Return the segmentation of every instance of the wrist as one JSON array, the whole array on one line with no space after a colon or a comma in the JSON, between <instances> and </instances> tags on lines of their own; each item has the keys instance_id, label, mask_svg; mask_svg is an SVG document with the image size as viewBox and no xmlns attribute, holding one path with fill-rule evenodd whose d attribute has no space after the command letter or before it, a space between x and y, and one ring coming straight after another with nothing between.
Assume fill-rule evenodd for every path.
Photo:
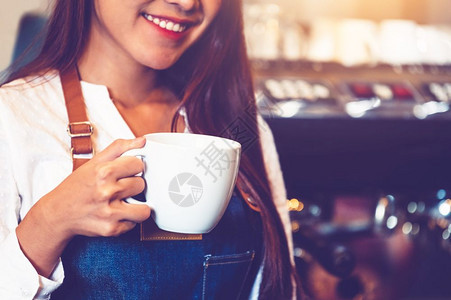
<instances>
[{"instance_id":1,"label":"wrist","mask_svg":"<svg viewBox=\"0 0 451 300\"><path fill-rule=\"evenodd\" d=\"M49 217L49 212L43 207L39 201L30 210L22 221L18 226L16 230L18 241L22 251L35 268L40 275L47 277L51 274L67 244L70 240L73 237L59 226L55 226L56 219Z\"/></svg>"}]
</instances>

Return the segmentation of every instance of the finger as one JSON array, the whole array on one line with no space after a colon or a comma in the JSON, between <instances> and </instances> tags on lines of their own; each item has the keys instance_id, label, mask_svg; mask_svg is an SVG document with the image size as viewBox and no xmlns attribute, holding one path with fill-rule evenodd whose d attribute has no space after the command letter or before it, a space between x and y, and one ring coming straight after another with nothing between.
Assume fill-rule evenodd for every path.
<instances>
[{"instance_id":1,"label":"finger","mask_svg":"<svg viewBox=\"0 0 451 300\"><path fill-rule=\"evenodd\" d=\"M137 222L135 222L127 220L123 220L118 224L118 227L117 231L114 235L114 236L118 236L131 230L137 225Z\"/></svg>"},{"instance_id":2,"label":"finger","mask_svg":"<svg viewBox=\"0 0 451 300\"><path fill-rule=\"evenodd\" d=\"M139 194L144 190L146 185L145 180L141 177L133 176L135 177L129 177L118 180L117 185L119 185L119 191L117 194L117 198L119 199L123 199Z\"/></svg>"},{"instance_id":3,"label":"finger","mask_svg":"<svg viewBox=\"0 0 451 300\"><path fill-rule=\"evenodd\" d=\"M103 163L97 165L95 170L96 174L96 179L100 182L104 182L115 183L124 178L132 177L144 171L144 165L143 161L139 158L131 156L123 156L125 157L120 157L112 161L107 162Z\"/></svg>"},{"instance_id":4,"label":"finger","mask_svg":"<svg viewBox=\"0 0 451 300\"><path fill-rule=\"evenodd\" d=\"M125 221L129 221L137 223L140 223L144 221L149 218L151 213L151 209L148 205L134 204L130 204L124 201L115 201L115 206L116 206L121 209L119 214L122 218L119 220Z\"/></svg>"},{"instance_id":5,"label":"finger","mask_svg":"<svg viewBox=\"0 0 451 300\"><path fill-rule=\"evenodd\" d=\"M115 159L121 156L125 152L132 149L143 148L147 140L143 137L139 137L132 140L120 139L116 140L106 148L102 151L97 154L94 158L99 162L106 161L110 161Z\"/></svg>"},{"instance_id":6,"label":"finger","mask_svg":"<svg viewBox=\"0 0 451 300\"><path fill-rule=\"evenodd\" d=\"M134 228L137 224L137 222L125 220L124 220L120 222L124 224L124 227L125 231L128 231Z\"/></svg>"},{"instance_id":7,"label":"finger","mask_svg":"<svg viewBox=\"0 0 451 300\"><path fill-rule=\"evenodd\" d=\"M108 222L104 224L97 224L97 228L96 232L92 232L94 233L89 235L92 236L98 236L98 235L106 237L118 236L132 229L136 226L137 222L135 222L127 220L121 220L114 223Z\"/></svg>"}]
</instances>

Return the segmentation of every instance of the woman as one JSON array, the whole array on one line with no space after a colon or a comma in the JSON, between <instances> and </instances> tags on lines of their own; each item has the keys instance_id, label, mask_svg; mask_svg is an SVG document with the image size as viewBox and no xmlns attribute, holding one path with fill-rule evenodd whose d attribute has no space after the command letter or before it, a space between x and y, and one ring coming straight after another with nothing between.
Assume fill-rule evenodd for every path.
<instances>
[{"instance_id":1,"label":"woman","mask_svg":"<svg viewBox=\"0 0 451 300\"><path fill-rule=\"evenodd\" d=\"M1 217L0 246L0 295L4 298L47 299L51 293L53 299L100 299L245 298L252 294L264 299L285 299L294 296L294 273L289 254L289 245L284 230L289 233L284 191L277 156L269 129L258 124L251 78L246 58L239 0L57 0L49 21L47 35L41 54L30 64L12 73L7 84L0 89L0 176ZM218 226L201 241L139 242L136 224L149 218L150 210L147 206L129 204L121 200L141 192L145 184L141 178L132 176L144 170L140 159L120 156L127 150L144 146L145 140L134 136L170 130L232 137L243 143L253 141L243 152L238 179L246 193L234 195L226 213ZM64 74L74 66L78 67L87 114L94 129L92 139L96 155L72 173L70 138L65 132L68 122L59 73ZM216 264L221 268L206 275L204 258L237 259ZM245 140L237 134L237 120L249 130ZM249 200L239 196L249 194Z\"/></svg>"}]
</instances>

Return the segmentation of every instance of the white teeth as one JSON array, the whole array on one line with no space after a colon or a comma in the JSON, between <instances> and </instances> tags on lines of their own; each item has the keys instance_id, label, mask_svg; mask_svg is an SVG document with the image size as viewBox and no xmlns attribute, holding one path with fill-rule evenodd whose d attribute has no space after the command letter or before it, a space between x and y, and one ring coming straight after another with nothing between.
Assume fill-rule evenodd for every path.
<instances>
[{"instance_id":1,"label":"white teeth","mask_svg":"<svg viewBox=\"0 0 451 300\"><path fill-rule=\"evenodd\" d=\"M173 21L160 20L160 19L147 14L144 14L144 17L148 20L152 22L156 25L167 30L175 32L183 32L186 28L186 26L181 25L177 23L171 22Z\"/></svg>"},{"instance_id":2,"label":"white teeth","mask_svg":"<svg viewBox=\"0 0 451 300\"><path fill-rule=\"evenodd\" d=\"M166 29L168 30L172 30L174 26L174 23L169 21L166 25Z\"/></svg>"}]
</instances>

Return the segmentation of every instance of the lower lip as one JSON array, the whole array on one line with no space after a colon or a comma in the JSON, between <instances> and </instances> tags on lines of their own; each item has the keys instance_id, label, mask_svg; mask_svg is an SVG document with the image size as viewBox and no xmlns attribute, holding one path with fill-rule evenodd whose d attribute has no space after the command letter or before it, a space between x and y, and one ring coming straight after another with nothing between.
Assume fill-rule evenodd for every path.
<instances>
[{"instance_id":1,"label":"lower lip","mask_svg":"<svg viewBox=\"0 0 451 300\"><path fill-rule=\"evenodd\" d=\"M183 32L176 32L163 28L156 24L151 21L148 20L144 17L143 17L145 21L146 21L151 25L157 29L159 33L160 33L164 36L169 39L176 40L178 40L184 37L189 30L189 28L184 30Z\"/></svg>"}]
</instances>

